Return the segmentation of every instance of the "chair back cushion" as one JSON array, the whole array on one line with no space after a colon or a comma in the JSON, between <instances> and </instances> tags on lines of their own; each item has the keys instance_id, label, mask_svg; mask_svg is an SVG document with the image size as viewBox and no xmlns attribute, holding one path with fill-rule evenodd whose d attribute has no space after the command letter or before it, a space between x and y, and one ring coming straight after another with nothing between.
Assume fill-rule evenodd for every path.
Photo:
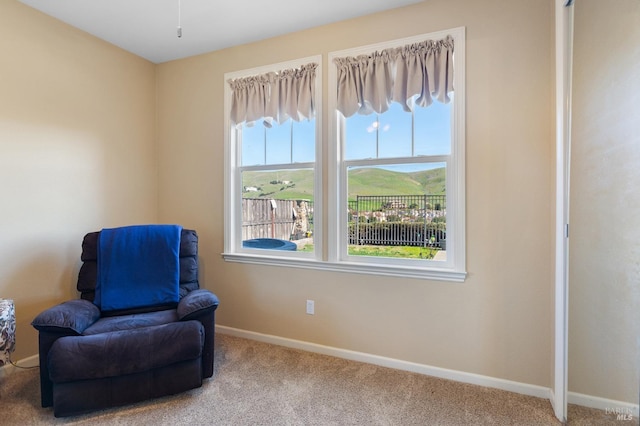
<instances>
[{"instance_id":1,"label":"chair back cushion","mask_svg":"<svg viewBox=\"0 0 640 426\"><path fill-rule=\"evenodd\" d=\"M196 231L183 228L180 236L179 259L179 298L181 298L191 291L199 288L198 277L198 237ZM77 289L81 294L81 298L89 301L94 302L97 281L98 259L98 245L100 232L92 232L85 235L82 245L82 253L81 258L82 264L78 276ZM125 313L137 311L135 308L134 310L116 311L119 313ZM149 310L144 308L139 311L144 311Z\"/></svg>"}]
</instances>

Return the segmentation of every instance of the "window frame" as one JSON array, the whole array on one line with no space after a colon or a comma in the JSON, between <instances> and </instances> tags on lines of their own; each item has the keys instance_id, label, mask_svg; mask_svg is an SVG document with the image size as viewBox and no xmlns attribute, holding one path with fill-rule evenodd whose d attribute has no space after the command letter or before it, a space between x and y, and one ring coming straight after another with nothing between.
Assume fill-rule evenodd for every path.
<instances>
[{"instance_id":1,"label":"window frame","mask_svg":"<svg viewBox=\"0 0 640 426\"><path fill-rule=\"evenodd\" d=\"M331 271L454 282L464 282L466 278L465 149L465 26L452 29L430 33L328 53L328 96L327 100L328 112L326 122L323 117L324 94L322 90L323 60L319 55L224 74L224 145L225 151L224 202L224 251L222 255L225 261ZM342 157L343 143L338 143L343 129L338 118L342 115L336 110L337 96L337 73L333 59L337 57L354 56L431 39L435 40L444 38L448 35L453 36L455 45L454 98L452 111L451 150L449 156L430 156L433 161L446 162L447 198L447 262L430 262L417 264L406 259L373 260L367 261L347 258L341 254L341 242L346 239L346 232L341 231L346 225L346 214L341 207L346 205L346 166ZM241 246L241 230L234 231L241 219L242 184L237 165L238 147L232 136L229 116L231 101L231 91L227 80L297 67L310 62L318 63L316 74L316 147L314 191L314 253L306 253L269 250L246 249ZM328 127L327 140L323 139L321 131ZM328 140L328 147L322 147ZM450 216L454 208L456 213ZM391 159L392 164L398 161Z\"/></svg>"},{"instance_id":2,"label":"window frame","mask_svg":"<svg viewBox=\"0 0 640 426\"><path fill-rule=\"evenodd\" d=\"M347 213L345 207L347 203L347 168L352 165L371 164L396 164L404 162L396 159L379 158L372 161L364 160L345 160L345 138L344 117L337 110L337 92L330 89L328 101L330 140L329 152L328 171L328 185L337 195L328 199L328 262L339 264L353 272L381 274L418 278L462 282L466 277L465 238L465 50L465 27L460 27L447 30L332 52L328 56L328 88L337 87L337 69L333 60L338 57L365 55L385 49L402 46L427 40L439 40L451 34L455 42L454 62L454 95L451 125L451 150L448 156L423 156L431 162L446 162L447 226L447 261L433 261L355 256L347 255ZM416 162L421 158L417 155Z\"/></svg>"},{"instance_id":3,"label":"window frame","mask_svg":"<svg viewBox=\"0 0 640 426\"><path fill-rule=\"evenodd\" d=\"M323 217L322 212L322 145L321 141L322 117L322 57L318 55L232 72L224 74L224 159L224 184L225 188L224 197L225 204L224 215L224 260L257 263L272 262L279 263L288 259L297 260L314 260L320 257L322 252ZM315 161L311 162L255 165L242 166L239 162L242 154L241 140L238 140L238 132L232 128L230 117L232 91L228 83L229 80L263 74L270 72L296 68L312 62L317 63L315 85ZM314 171L314 252L306 252L271 250L242 247L242 171L292 170L311 167Z\"/></svg>"}]
</instances>

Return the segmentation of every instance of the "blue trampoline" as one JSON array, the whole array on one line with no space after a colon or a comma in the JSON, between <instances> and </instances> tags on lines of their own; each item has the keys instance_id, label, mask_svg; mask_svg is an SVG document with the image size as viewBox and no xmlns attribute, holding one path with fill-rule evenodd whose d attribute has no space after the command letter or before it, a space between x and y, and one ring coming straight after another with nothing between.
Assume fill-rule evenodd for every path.
<instances>
[{"instance_id":1,"label":"blue trampoline","mask_svg":"<svg viewBox=\"0 0 640 426\"><path fill-rule=\"evenodd\" d=\"M260 238L256 239L244 240L242 243L243 247L246 248L264 249L275 250L296 251L297 247L295 243L285 240L269 238Z\"/></svg>"}]
</instances>

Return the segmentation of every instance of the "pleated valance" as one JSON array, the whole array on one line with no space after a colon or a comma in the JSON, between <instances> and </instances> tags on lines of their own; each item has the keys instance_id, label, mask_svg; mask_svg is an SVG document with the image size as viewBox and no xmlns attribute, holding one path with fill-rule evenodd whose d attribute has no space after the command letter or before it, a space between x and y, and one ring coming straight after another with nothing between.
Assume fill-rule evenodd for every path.
<instances>
[{"instance_id":1,"label":"pleated valance","mask_svg":"<svg viewBox=\"0 0 640 426\"><path fill-rule=\"evenodd\" d=\"M429 40L396 48L391 48L365 55L350 57L334 58L337 69L337 108L346 118L356 113L367 114L374 112L381 113L385 112L393 101L401 103L405 111L412 111L414 105L429 106L434 99L447 104L450 100L449 94L453 91L453 64L454 40L450 35L438 41Z\"/></svg>"},{"instance_id":2,"label":"pleated valance","mask_svg":"<svg viewBox=\"0 0 640 426\"><path fill-rule=\"evenodd\" d=\"M315 116L315 93L316 63L309 63L298 68L235 79L228 81L232 90L231 112L230 117L232 122L237 125L263 119L266 124L275 121L281 124L290 118L296 121L300 121L305 119L312 120Z\"/></svg>"}]
</instances>

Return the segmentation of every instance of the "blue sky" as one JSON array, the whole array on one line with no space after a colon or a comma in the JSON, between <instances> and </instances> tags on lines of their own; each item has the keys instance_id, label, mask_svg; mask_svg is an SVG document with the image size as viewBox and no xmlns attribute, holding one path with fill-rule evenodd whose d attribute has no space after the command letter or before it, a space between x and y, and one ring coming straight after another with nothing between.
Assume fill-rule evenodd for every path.
<instances>
[{"instance_id":1,"label":"blue sky","mask_svg":"<svg viewBox=\"0 0 640 426\"><path fill-rule=\"evenodd\" d=\"M377 158L411 157L411 114L403 111L399 103L393 103L390 109L383 114L355 115L346 119L346 134L347 140L345 152L346 160ZM243 127L243 145L242 149L243 165L265 164L265 155L267 164L280 164L294 162L312 162L315 158L314 135L314 122L294 122L290 120L280 125L274 122L272 128L266 128L260 121L251 127ZM450 120L452 103L446 104L435 102L427 108L415 107L415 123L414 155L445 155L450 153ZM416 167L409 166L395 167L384 167L399 171L415 171ZM376 134L378 139L378 146L376 155ZM266 151L264 145L266 131ZM420 171L426 167L419 167Z\"/></svg>"}]
</instances>

